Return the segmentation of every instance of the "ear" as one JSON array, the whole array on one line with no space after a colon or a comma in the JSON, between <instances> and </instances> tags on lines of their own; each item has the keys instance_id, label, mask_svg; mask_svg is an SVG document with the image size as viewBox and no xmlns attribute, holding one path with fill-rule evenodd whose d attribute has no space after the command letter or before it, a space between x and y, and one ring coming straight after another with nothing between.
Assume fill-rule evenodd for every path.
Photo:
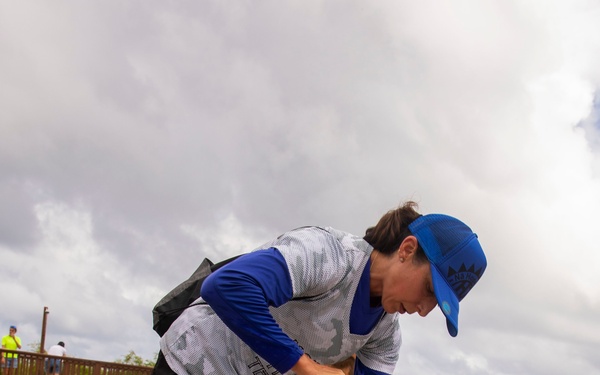
<instances>
[{"instance_id":1,"label":"ear","mask_svg":"<svg viewBox=\"0 0 600 375\"><path fill-rule=\"evenodd\" d=\"M418 248L418 239L414 236L410 235L405 238L401 244L396 255L400 258L407 260L413 256L416 252Z\"/></svg>"}]
</instances>

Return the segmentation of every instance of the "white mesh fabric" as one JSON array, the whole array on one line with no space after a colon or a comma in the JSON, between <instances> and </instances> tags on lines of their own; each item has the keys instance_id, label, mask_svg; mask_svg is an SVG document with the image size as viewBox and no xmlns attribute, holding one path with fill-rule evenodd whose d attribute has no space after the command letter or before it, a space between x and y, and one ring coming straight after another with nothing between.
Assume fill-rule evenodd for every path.
<instances>
[{"instance_id":1,"label":"white mesh fabric","mask_svg":"<svg viewBox=\"0 0 600 375\"><path fill-rule=\"evenodd\" d=\"M397 360L400 343L400 333L396 315L385 314L375 329L367 335L354 335L349 332L349 319L353 298L361 275L367 263L372 248L361 238L329 228L308 227L289 232L259 248L276 247L286 260L292 281L294 298L305 298L300 300L293 300L277 308L271 308L271 312L284 331L300 345L305 352L318 362L324 364L336 363L356 353L364 364L379 371L392 373ZM223 324L208 305L186 310L161 339L161 350L173 370L179 374L203 374L207 375L240 374L277 374L279 373L255 353Z\"/></svg>"}]
</instances>

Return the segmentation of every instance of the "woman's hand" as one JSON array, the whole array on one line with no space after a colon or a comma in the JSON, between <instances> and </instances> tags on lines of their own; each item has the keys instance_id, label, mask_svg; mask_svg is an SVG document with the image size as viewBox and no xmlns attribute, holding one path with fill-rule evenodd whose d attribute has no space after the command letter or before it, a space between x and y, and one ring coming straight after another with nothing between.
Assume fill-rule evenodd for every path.
<instances>
[{"instance_id":1,"label":"woman's hand","mask_svg":"<svg viewBox=\"0 0 600 375\"><path fill-rule=\"evenodd\" d=\"M345 375L350 375L354 374L354 367L356 359L356 355L354 353L353 355L346 359L335 364L334 364L330 366L334 368L341 369Z\"/></svg>"},{"instance_id":2,"label":"woman's hand","mask_svg":"<svg viewBox=\"0 0 600 375\"><path fill-rule=\"evenodd\" d=\"M345 372L339 369L323 365L318 364L305 354L304 354L292 368L291 370L298 375L345 375Z\"/></svg>"}]
</instances>

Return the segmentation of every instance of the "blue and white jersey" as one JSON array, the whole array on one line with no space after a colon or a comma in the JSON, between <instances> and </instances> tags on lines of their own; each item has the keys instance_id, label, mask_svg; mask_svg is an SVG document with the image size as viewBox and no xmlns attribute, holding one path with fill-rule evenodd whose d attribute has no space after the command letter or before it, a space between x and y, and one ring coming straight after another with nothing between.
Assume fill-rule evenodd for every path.
<instances>
[{"instance_id":1,"label":"blue and white jersey","mask_svg":"<svg viewBox=\"0 0 600 375\"><path fill-rule=\"evenodd\" d=\"M276 329L262 330L259 319L247 320L244 303L237 303L242 312L238 314L234 311L222 313L223 321L214 311L220 311L206 293L205 297L214 307L207 304L187 308L160 340L161 350L171 368L178 374L203 374L207 375L244 374L293 374L289 369L303 352L321 364L334 364L356 354L362 365L379 373L392 374L397 361L401 340L397 314L378 313L372 329L364 334L352 333L350 327L354 300L359 284L369 262L372 247L361 238L332 228L307 227L288 232L256 249L276 249L277 255L282 257L282 267L287 269L286 280L281 281L283 291L279 291L276 280L262 286L261 292L248 297L248 306L261 306L254 301L262 297L266 313L274 317ZM278 342L288 350L279 352L261 344L262 339ZM368 292L362 294L361 308L369 308ZM245 337L248 344L232 331L251 334ZM218 278L219 270L205 281L210 284L210 278ZM361 289L369 286L364 276ZM222 269L241 261L245 255ZM289 284L290 296L286 291ZM223 319L233 330L228 328Z\"/></svg>"}]
</instances>

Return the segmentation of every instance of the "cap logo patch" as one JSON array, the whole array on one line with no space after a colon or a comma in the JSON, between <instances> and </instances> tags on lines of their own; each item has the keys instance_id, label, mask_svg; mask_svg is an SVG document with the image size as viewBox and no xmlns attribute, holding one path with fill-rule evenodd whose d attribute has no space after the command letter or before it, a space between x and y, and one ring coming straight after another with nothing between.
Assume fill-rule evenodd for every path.
<instances>
[{"instance_id":1,"label":"cap logo patch","mask_svg":"<svg viewBox=\"0 0 600 375\"><path fill-rule=\"evenodd\" d=\"M463 263L457 271L451 267L448 268L447 276L447 280L452 288L455 292L460 301L471 289L476 283L479 279L483 273L484 267L482 267L475 271L475 265L473 264L468 267Z\"/></svg>"}]
</instances>

